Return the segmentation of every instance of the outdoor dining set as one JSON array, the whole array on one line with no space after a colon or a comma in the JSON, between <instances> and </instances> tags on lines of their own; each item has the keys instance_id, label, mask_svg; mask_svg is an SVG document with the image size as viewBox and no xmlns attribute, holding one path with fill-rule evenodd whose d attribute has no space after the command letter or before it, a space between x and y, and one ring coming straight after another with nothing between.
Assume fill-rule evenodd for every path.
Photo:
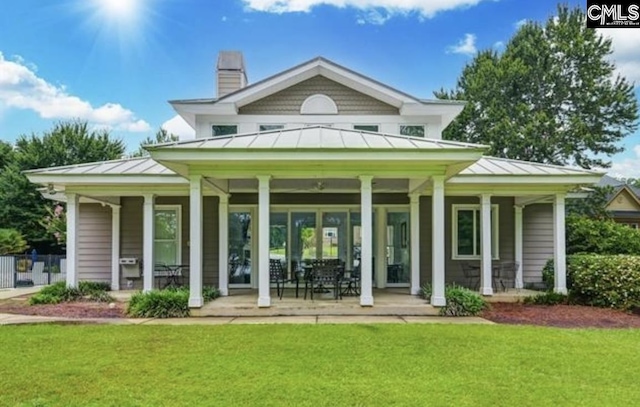
<instances>
[{"instance_id":1,"label":"outdoor dining set","mask_svg":"<svg viewBox=\"0 0 640 407\"><path fill-rule=\"evenodd\" d=\"M270 283L276 285L277 294L280 299L283 297L285 285L289 283L295 285L296 298L299 298L299 290L302 284L304 284L304 300L308 295L312 301L314 298L314 293L333 293L333 298L341 300L343 296L350 295L360 295L360 272L357 266L352 270L346 270L344 262L338 259L309 260L299 264L293 262L293 272L288 275L280 260L276 259L270 259Z\"/></svg>"}]
</instances>

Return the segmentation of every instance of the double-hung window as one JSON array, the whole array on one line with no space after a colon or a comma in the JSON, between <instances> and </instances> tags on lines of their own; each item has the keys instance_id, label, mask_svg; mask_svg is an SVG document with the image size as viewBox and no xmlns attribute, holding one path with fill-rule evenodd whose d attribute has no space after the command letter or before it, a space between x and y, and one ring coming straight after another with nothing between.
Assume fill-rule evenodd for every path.
<instances>
[{"instance_id":1,"label":"double-hung window","mask_svg":"<svg viewBox=\"0 0 640 407\"><path fill-rule=\"evenodd\" d=\"M481 218L482 218L480 205L457 205L453 204L452 209L452 255L453 259L480 259L481 255L481 236L482 232ZM499 254L498 239L499 235L498 230L498 205L491 205L491 250L493 259L499 259Z\"/></svg>"},{"instance_id":2,"label":"double-hung window","mask_svg":"<svg viewBox=\"0 0 640 407\"><path fill-rule=\"evenodd\" d=\"M181 205L156 205L154 217L155 224L154 239L154 255L156 264L178 265L182 263L181 258Z\"/></svg>"}]
</instances>

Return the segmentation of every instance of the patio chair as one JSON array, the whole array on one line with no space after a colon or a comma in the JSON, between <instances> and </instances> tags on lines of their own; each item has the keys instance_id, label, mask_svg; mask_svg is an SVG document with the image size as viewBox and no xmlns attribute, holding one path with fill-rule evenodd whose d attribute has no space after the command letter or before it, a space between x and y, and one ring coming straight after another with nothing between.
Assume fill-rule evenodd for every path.
<instances>
[{"instance_id":1,"label":"patio chair","mask_svg":"<svg viewBox=\"0 0 640 407\"><path fill-rule=\"evenodd\" d=\"M344 271L344 268L338 264L340 264L339 260L318 260L313 262L313 266L309 278L309 284L305 286L305 300L307 293L307 288L311 288L311 300L314 300L314 291L319 288L324 290L328 287L332 287L334 291L334 298L336 299L341 298L340 285L340 278Z\"/></svg>"},{"instance_id":2,"label":"patio chair","mask_svg":"<svg viewBox=\"0 0 640 407\"><path fill-rule=\"evenodd\" d=\"M277 295L281 300L283 295L284 290L285 280L285 273L280 260L278 259L270 259L270 283L276 283Z\"/></svg>"},{"instance_id":3,"label":"patio chair","mask_svg":"<svg viewBox=\"0 0 640 407\"><path fill-rule=\"evenodd\" d=\"M467 286L477 291L479 286L480 280L480 268L472 266L469 262L460 262L460 266L462 270L464 276L467 281Z\"/></svg>"},{"instance_id":4,"label":"patio chair","mask_svg":"<svg viewBox=\"0 0 640 407\"><path fill-rule=\"evenodd\" d=\"M499 267L500 273L499 281L503 291L505 291L509 287L515 287L515 277L518 270L520 266L516 260L511 262L502 262Z\"/></svg>"}]
</instances>

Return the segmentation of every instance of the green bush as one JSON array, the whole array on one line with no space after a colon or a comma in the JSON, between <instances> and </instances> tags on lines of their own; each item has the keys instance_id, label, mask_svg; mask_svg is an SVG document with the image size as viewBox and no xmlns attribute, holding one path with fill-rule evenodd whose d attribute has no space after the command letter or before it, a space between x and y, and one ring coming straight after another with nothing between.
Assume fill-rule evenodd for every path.
<instances>
[{"instance_id":1,"label":"green bush","mask_svg":"<svg viewBox=\"0 0 640 407\"><path fill-rule=\"evenodd\" d=\"M420 289L418 293L419 297L427 300L431 300L430 299L432 292L432 288L430 283L425 283Z\"/></svg>"},{"instance_id":2,"label":"green bush","mask_svg":"<svg viewBox=\"0 0 640 407\"><path fill-rule=\"evenodd\" d=\"M554 272L555 268L554 263L554 259L550 258L546 263L542 271L542 276L543 282L547 291L553 291L554 287L555 276ZM571 274L568 266L570 263L573 256L567 256L567 263L566 286L569 291L573 285L572 275Z\"/></svg>"},{"instance_id":3,"label":"green bush","mask_svg":"<svg viewBox=\"0 0 640 407\"><path fill-rule=\"evenodd\" d=\"M156 290L145 293L140 292L133 295L127 307L127 314L132 317L157 318L188 317L190 314L188 303L189 295L189 287L169 287L162 290ZM220 296L219 289L206 285L203 289L203 300L205 303L213 300Z\"/></svg>"},{"instance_id":4,"label":"green bush","mask_svg":"<svg viewBox=\"0 0 640 407\"><path fill-rule=\"evenodd\" d=\"M573 254L584 253L606 255L626 254L631 255L640 255L640 230L634 229L622 224L607 219L599 220L578 216L572 215L567 217L566 222L566 246L567 254Z\"/></svg>"},{"instance_id":5,"label":"green bush","mask_svg":"<svg viewBox=\"0 0 640 407\"><path fill-rule=\"evenodd\" d=\"M569 296L564 294L551 292L547 292L531 296L525 297L523 301L525 305L526 304L547 305L570 304Z\"/></svg>"},{"instance_id":6,"label":"green bush","mask_svg":"<svg viewBox=\"0 0 640 407\"><path fill-rule=\"evenodd\" d=\"M476 292L475 292L467 288L455 285L445 286L445 293L446 305L440 309L439 313L443 316L475 316L481 313L487 306L486 300Z\"/></svg>"},{"instance_id":7,"label":"green bush","mask_svg":"<svg viewBox=\"0 0 640 407\"><path fill-rule=\"evenodd\" d=\"M133 295L128 303L127 314L132 317L154 318L186 317L190 314L188 304L189 294L188 290L180 289L165 289L167 290L156 291L156 290L144 293L140 292Z\"/></svg>"},{"instance_id":8,"label":"green bush","mask_svg":"<svg viewBox=\"0 0 640 407\"><path fill-rule=\"evenodd\" d=\"M0 255L22 253L29 247L24 237L21 233L14 229L0 229Z\"/></svg>"},{"instance_id":9,"label":"green bush","mask_svg":"<svg viewBox=\"0 0 640 407\"><path fill-rule=\"evenodd\" d=\"M39 292L33 295L28 302L32 305L43 304L57 304L63 302L69 302L78 300L86 296L90 301L104 302L111 302L115 300L108 294L110 287L107 283L88 282L84 281L79 283L77 288L67 287L66 282L62 281L45 287Z\"/></svg>"}]
</instances>

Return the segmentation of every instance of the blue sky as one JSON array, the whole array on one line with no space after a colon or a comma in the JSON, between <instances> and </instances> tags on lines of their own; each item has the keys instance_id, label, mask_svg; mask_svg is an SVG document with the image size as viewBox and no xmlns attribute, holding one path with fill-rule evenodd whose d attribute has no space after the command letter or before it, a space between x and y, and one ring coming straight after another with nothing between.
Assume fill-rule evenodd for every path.
<instances>
[{"instance_id":1,"label":"blue sky","mask_svg":"<svg viewBox=\"0 0 640 407\"><path fill-rule=\"evenodd\" d=\"M214 96L214 64L218 51L226 49L242 50L245 56L250 83L320 55L416 96L431 97L435 89L452 87L462 68L476 50L500 46L516 31L518 22L529 19L543 21L555 12L557 1L489 0L56 0L14 0L4 2L0 16L0 139L14 141L19 135L48 130L55 121L78 117L111 129L113 134L125 140L129 150L135 150L141 140L163 126L176 133L187 133L166 100ZM640 29L608 30L614 42L614 57L623 73L640 84ZM624 139L625 152L614 157L613 174L640 177L640 133ZM584 6L584 1L572 1L568 3Z\"/></svg>"}]
</instances>

